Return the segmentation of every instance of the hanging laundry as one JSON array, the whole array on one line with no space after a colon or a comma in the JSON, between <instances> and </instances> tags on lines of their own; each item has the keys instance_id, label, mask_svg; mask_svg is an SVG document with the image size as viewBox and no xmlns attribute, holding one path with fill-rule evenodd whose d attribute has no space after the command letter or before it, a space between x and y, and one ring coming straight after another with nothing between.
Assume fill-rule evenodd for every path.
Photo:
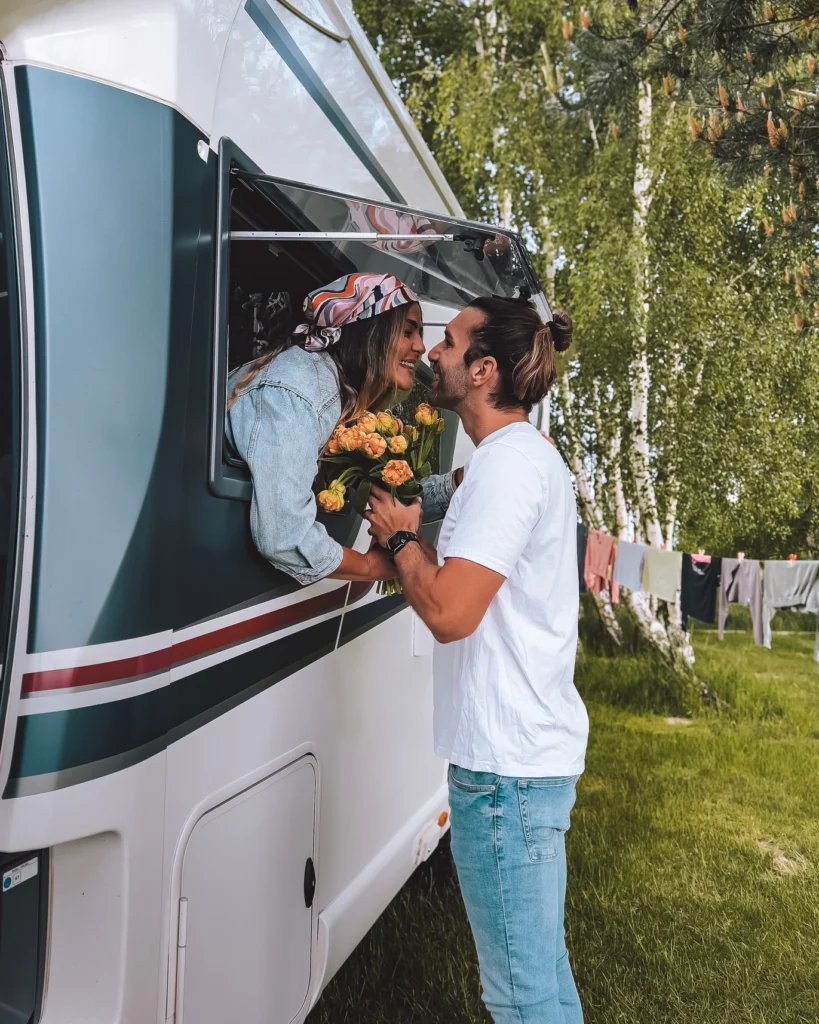
<instances>
[{"instance_id":1,"label":"hanging laundry","mask_svg":"<svg viewBox=\"0 0 819 1024\"><path fill-rule=\"evenodd\" d=\"M616 556L616 544L614 538L597 530L589 530L587 539L586 554L584 569L584 577L587 588L592 594L597 595L610 586L612 603L618 603L619 597L619 587L611 578Z\"/></svg>"},{"instance_id":2,"label":"hanging laundry","mask_svg":"<svg viewBox=\"0 0 819 1024\"><path fill-rule=\"evenodd\" d=\"M722 566L719 613L719 638L723 639L728 611L728 605L732 603L739 604L749 608L751 615L755 643L761 647L764 642L762 584L760 572L760 563L756 560L744 559L722 558Z\"/></svg>"},{"instance_id":3,"label":"hanging laundry","mask_svg":"<svg viewBox=\"0 0 819 1024\"><path fill-rule=\"evenodd\" d=\"M819 561L765 561L763 585L764 633L764 646L771 648L771 621L777 608L787 608L802 612L808 612L819 616ZM814 658L819 663L819 618L817 624L817 636Z\"/></svg>"},{"instance_id":4,"label":"hanging laundry","mask_svg":"<svg viewBox=\"0 0 819 1024\"><path fill-rule=\"evenodd\" d=\"M643 565L642 590L651 595L671 603L675 601L681 584L682 552L662 551L652 547L648 547L645 553Z\"/></svg>"},{"instance_id":5,"label":"hanging laundry","mask_svg":"<svg viewBox=\"0 0 819 1024\"><path fill-rule=\"evenodd\" d=\"M577 527L577 558L580 594L587 590L584 578L584 572L588 532L586 526L582 523L578 522Z\"/></svg>"},{"instance_id":6,"label":"hanging laundry","mask_svg":"<svg viewBox=\"0 0 819 1024\"><path fill-rule=\"evenodd\" d=\"M688 628L688 619L692 618L704 623L713 624L716 618L716 603L721 575L721 558L712 559L683 553L681 581L681 594L680 598L683 630Z\"/></svg>"},{"instance_id":7,"label":"hanging laundry","mask_svg":"<svg viewBox=\"0 0 819 1024\"><path fill-rule=\"evenodd\" d=\"M644 557L648 546L643 544L618 541L613 578L616 583L633 591L638 591L642 589L642 573Z\"/></svg>"}]
</instances>

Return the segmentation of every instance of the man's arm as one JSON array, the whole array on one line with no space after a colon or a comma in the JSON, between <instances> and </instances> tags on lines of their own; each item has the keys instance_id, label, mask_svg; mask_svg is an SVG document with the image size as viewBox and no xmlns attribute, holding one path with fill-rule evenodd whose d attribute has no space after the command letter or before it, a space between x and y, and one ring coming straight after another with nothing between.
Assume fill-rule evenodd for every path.
<instances>
[{"instance_id":1,"label":"man's arm","mask_svg":"<svg viewBox=\"0 0 819 1024\"><path fill-rule=\"evenodd\" d=\"M504 582L502 575L468 560L456 558L446 560L443 568L431 562L419 544L409 543L396 555L395 563L406 599L440 643L448 643L468 637L477 629L491 602Z\"/></svg>"}]
</instances>

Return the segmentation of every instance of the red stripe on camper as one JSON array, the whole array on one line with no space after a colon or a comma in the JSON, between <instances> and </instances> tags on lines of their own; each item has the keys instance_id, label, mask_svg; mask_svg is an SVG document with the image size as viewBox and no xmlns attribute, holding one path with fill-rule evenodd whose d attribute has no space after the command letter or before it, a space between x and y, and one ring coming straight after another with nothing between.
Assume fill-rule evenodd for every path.
<instances>
[{"instance_id":1,"label":"red stripe on camper","mask_svg":"<svg viewBox=\"0 0 819 1024\"><path fill-rule=\"evenodd\" d=\"M343 606L345 602L347 588L343 586L319 596L278 609L252 619L244 620L233 625L182 642L173 646L173 664L177 665L192 659L297 623Z\"/></svg>"},{"instance_id":2,"label":"red stripe on camper","mask_svg":"<svg viewBox=\"0 0 819 1024\"><path fill-rule=\"evenodd\" d=\"M28 694L117 682L167 670L171 667L306 620L342 607L346 599L348 586L341 586L329 592L186 640L167 648L128 658L96 664L26 673L22 681L22 694Z\"/></svg>"},{"instance_id":3,"label":"red stripe on camper","mask_svg":"<svg viewBox=\"0 0 819 1024\"><path fill-rule=\"evenodd\" d=\"M29 673L23 674L22 689L23 694L81 686L98 685L117 680L142 676L169 669L171 662L171 651L169 647L161 650L116 661Z\"/></svg>"}]
</instances>

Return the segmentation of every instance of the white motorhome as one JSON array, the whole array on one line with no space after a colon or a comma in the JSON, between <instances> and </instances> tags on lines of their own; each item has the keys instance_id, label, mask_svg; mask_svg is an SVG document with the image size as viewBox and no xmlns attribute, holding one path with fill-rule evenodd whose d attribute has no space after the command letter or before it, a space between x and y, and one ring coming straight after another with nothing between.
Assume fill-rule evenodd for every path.
<instances>
[{"instance_id":1,"label":"white motorhome","mask_svg":"<svg viewBox=\"0 0 819 1024\"><path fill-rule=\"evenodd\" d=\"M467 221L345 2L332 0L0 0L2 119L0 130L0 509L3 674L0 788L0 1022L286 1024L303 1019L325 985L448 825L444 766L431 752L431 637L402 601L361 585L328 580L302 590L255 552L248 529L249 476L224 447L225 378L294 313L308 290L350 269L389 268L422 295L429 345L452 313L477 293L528 293L548 312L524 249L512 233ZM323 520L341 542L367 545L363 524L353 511ZM435 457L442 471L467 454L468 443L451 420Z\"/></svg>"}]
</instances>

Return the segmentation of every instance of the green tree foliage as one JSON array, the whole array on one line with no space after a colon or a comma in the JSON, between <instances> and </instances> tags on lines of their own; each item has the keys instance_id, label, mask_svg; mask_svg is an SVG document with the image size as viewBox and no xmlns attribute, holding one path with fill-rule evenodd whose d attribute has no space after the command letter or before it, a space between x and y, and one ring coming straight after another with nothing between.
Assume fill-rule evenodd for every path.
<instances>
[{"instance_id":1,"label":"green tree foliage","mask_svg":"<svg viewBox=\"0 0 819 1024\"><path fill-rule=\"evenodd\" d=\"M634 16L622 2L591 3L588 10L527 0L356 0L356 12L469 217L506 223L522 233L551 296L574 316L577 340L562 367L552 428L579 481L585 519L614 533L660 534L678 546L761 556L815 553L819 531L819 401L817 332L806 330L805 297L794 293L819 275L809 237L769 238L763 224L783 202L778 171L766 175L746 161L741 179L718 174L714 143L692 144L689 116L707 119L705 99L691 100L676 77L673 90L667 84L673 44L654 59L648 52L658 35L677 35L682 4L652 7L656 36L646 40L647 9ZM719 141L729 138L722 106L718 104ZM777 168L785 159L785 149L776 148Z\"/></svg>"},{"instance_id":2,"label":"green tree foliage","mask_svg":"<svg viewBox=\"0 0 819 1024\"><path fill-rule=\"evenodd\" d=\"M791 262L791 276L799 304L798 314L807 326L819 316L815 235L819 217L819 4L814 0L796 0L788 5L765 0L694 0L682 3L648 0L633 12L624 4L614 8L615 15L592 20L578 47L592 69L584 102L627 110L636 81L647 79L688 108L688 134L699 147L708 148L731 185L740 185L764 177L767 185L759 228Z\"/></svg>"}]
</instances>

